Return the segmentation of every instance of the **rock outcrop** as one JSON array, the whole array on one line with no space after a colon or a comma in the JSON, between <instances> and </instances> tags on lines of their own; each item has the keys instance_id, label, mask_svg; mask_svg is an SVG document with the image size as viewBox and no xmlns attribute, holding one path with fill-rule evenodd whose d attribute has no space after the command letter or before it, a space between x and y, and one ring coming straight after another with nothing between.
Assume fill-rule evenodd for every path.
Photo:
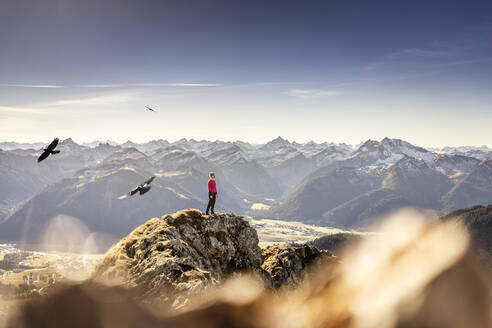
<instances>
[{"instance_id":1,"label":"rock outcrop","mask_svg":"<svg viewBox=\"0 0 492 328\"><path fill-rule=\"evenodd\" d=\"M335 257L331 253L319 250L316 246L293 244L289 245L271 246L262 253L264 260L261 267L268 273L272 280L272 284L274 288L279 288L286 285L290 286L294 286L305 279L309 273L308 267L316 267L322 264L330 261L334 261Z\"/></svg>"},{"instance_id":2,"label":"rock outcrop","mask_svg":"<svg viewBox=\"0 0 492 328\"><path fill-rule=\"evenodd\" d=\"M245 220L231 214L220 214L212 216L203 215L199 210L188 209L158 218L154 218L137 228L108 251L105 257L95 270L94 277L97 281L116 283L135 290L145 299L153 299L158 298L162 301L171 300L173 294L177 292L181 295L196 292L208 285L216 284L229 274L240 271L259 271L262 263L261 250L258 245L258 237L256 232Z\"/></svg>"},{"instance_id":3,"label":"rock outcrop","mask_svg":"<svg viewBox=\"0 0 492 328\"><path fill-rule=\"evenodd\" d=\"M208 286L216 285L232 274L243 272L255 274L264 281L265 286L277 288L283 285L294 285L303 278L306 267L321 258L334 258L330 253L318 250L316 247L304 245L273 246L262 252L258 245L258 238L256 230L240 217L230 214L218 214L210 217L195 209L188 209L158 218L154 218L137 228L109 250L94 272L94 281L119 285L133 291L144 300L165 302L177 307L185 304L190 296L199 292Z\"/></svg>"}]
</instances>

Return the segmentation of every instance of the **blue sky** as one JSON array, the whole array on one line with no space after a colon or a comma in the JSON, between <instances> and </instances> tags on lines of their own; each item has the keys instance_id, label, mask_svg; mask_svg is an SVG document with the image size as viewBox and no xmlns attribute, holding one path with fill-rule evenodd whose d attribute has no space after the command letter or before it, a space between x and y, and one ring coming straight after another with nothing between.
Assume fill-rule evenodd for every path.
<instances>
[{"instance_id":1,"label":"blue sky","mask_svg":"<svg viewBox=\"0 0 492 328\"><path fill-rule=\"evenodd\" d=\"M386 136L405 139L421 146L467 145L492 145L492 2L476 1L201 1L46 0L42 1L7 0L0 2L0 140L35 141L71 137L78 141L101 139L145 141L160 138L175 140L182 138L236 140L263 142L278 136L301 142L312 140L357 143L370 138L380 139ZM159 113L147 112L143 106L155 107Z\"/></svg>"}]
</instances>

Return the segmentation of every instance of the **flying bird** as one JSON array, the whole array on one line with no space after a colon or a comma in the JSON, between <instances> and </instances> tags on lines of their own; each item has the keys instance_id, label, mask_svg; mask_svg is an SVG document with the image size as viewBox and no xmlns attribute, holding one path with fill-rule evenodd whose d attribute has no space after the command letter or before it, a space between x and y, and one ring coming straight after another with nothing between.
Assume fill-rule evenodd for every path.
<instances>
[{"instance_id":1,"label":"flying bird","mask_svg":"<svg viewBox=\"0 0 492 328\"><path fill-rule=\"evenodd\" d=\"M145 106L148 110L153 112L157 112L157 111L147 106Z\"/></svg>"},{"instance_id":2,"label":"flying bird","mask_svg":"<svg viewBox=\"0 0 492 328\"><path fill-rule=\"evenodd\" d=\"M56 154L60 153L60 150L55 150L56 146L57 147L59 140L60 139L56 138L48 145L48 147L44 149L43 153L39 156L38 161L39 162L43 161L45 159L51 154Z\"/></svg>"},{"instance_id":3,"label":"flying bird","mask_svg":"<svg viewBox=\"0 0 492 328\"><path fill-rule=\"evenodd\" d=\"M138 186L129 192L117 198L120 199L124 199L129 197L132 196L138 192L142 195L149 191L151 187L150 184L155 178L155 176L153 176L147 180L143 183Z\"/></svg>"}]
</instances>

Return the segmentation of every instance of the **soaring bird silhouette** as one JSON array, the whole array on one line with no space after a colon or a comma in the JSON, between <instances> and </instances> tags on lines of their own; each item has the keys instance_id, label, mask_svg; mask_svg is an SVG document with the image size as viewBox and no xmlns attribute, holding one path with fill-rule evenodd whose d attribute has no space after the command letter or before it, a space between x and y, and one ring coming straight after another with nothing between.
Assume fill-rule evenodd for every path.
<instances>
[{"instance_id":1,"label":"soaring bird silhouette","mask_svg":"<svg viewBox=\"0 0 492 328\"><path fill-rule=\"evenodd\" d=\"M56 154L60 153L60 150L55 150L55 149L58 144L59 140L60 139L56 138L48 145L48 147L44 149L43 153L39 156L38 161L39 162L43 161L45 159L51 154Z\"/></svg>"},{"instance_id":2,"label":"soaring bird silhouette","mask_svg":"<svg viewBox=\"0 0 492 328\"><path fill-rule=\"evenodd\" d=\"M148 110L153 112L157 112L157 111L147 106L145 106Z\"/></svg>"},{"instance_id":3,"label":"soaring bird silhouette","mask_svg":"<svg viewBox=\"0 0 492 328\"><path fill-rule=\"evenodd\" d=\"M149 191L151 187L150 184L155 178L155 176L153 176L147 180L143 183L138 186L129 192L117 198L120 199L124 199L128 197L132 196L138 192L142 195Z\"/></svg>"}]
</instances>

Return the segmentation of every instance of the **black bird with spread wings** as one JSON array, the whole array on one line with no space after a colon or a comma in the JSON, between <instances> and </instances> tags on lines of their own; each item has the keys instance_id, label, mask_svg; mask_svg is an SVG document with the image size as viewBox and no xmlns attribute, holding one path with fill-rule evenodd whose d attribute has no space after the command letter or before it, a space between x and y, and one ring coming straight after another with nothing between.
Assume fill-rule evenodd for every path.
<instances>
[{"instance_id":1,"label":"black bird with spread wings","mask_svg":"<svg viewBox=\"0 0 492 328\"><path fill-rule=\"evenodd\" d=\"M155 178L155 176L152 176L152 177L129 192L117 198L120 199L124 199L129 197L132 196L138 192L142 195L149 191L151 187L150 184Z\"/></svg>"},{"instance_id":2,"label":"black bird with spread wings","mask_svg":"<svg viewBox=\"0 0 492 328\"><path fill-rule=\"evenodd\" d=\"M43 153L39 156L38 161L39 162L43 161L45 159L51 154L56 154L60 153L60 150L55 150L56 146L57 147L59 140L60 139L56 138L48 145L48 147L44 149Z\"/></svg>"},{"instance_id":3,"label":"black bird with spread wings","mask_svg":"<svg viewBox=\"0 0 492 328\"><path fill-rule=\"evenodd\" d=\"M147 106L145 106L148 110L153 112L157 112L157 111Z\"/></svg>"}]
</instances>

